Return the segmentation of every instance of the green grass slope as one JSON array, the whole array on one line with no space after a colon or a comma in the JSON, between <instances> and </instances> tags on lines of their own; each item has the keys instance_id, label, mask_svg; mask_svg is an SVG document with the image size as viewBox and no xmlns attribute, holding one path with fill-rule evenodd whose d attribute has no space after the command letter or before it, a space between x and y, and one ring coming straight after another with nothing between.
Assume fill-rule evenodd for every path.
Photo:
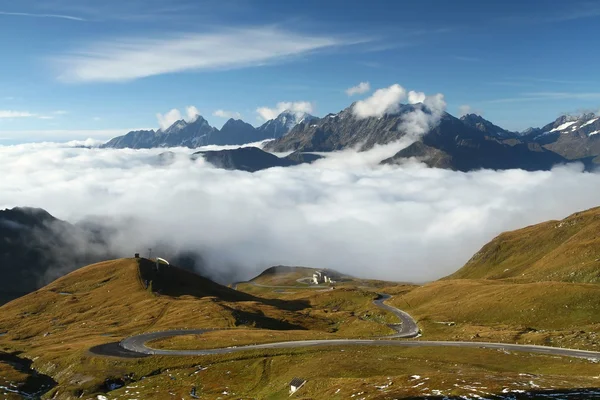
<instances>
[{"instance_id":1,"label":"green grass slope","mask_svg":"<svg viewBox=\"0 0 600 400\"><path fill-rule=\"evenodd\" d=\"M600 283L600 208L594 208L589 210L576 213L560 221L550 221L501 234L477 252L465 266L446 279L511 279L525 282L554 281L588 283Z\"/></svg>"}]
</instances>

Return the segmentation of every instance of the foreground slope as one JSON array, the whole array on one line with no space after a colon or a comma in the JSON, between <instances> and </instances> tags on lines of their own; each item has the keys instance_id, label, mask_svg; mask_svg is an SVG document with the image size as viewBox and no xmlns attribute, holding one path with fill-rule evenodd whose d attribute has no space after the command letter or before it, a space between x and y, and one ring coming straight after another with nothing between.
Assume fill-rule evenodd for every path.
<instances>
[{"instance_id":1,"label":"foreground slope","mask_svg":"<svg viewBox=\"0 0 600 400\"><path fill-rule=\"evenodd\" d=\"M502 234L487 244L462 268L450 276L415 289L394 299L394 304L403 307L417 319L426 337L468 340L528 343L596 350L600 348L600 249L600 207L574 214L561 221L551 221Z\"/></svg>"},{"instance_id":2,"label":"foreground slope","mask_svg":"<svg viewBox=\"0 0 600 400\"><path fill-rule=\"evenodd\" d=\"M487 244L478 252L471 259L464 267L448 277L448 279L511 279L528 282L541 281L553 281L591 283L600 283L600 211L600 207L576 213L560 221L550 221L509 232L503 233Z\"/></svg>"},{"instance_id":3,"label":"foreground slope","mask_svg":"<svg viewBox=\"0 0 600 400\"><path fill-rule=\"evenodd\" d=\"M126 337L146 332L180 329L224 328L239 330L241 336L248 329L264 341L271 333L288 332L290 337L299 339L326 338L330 335L359 336L377 334L385 335L394 331L385 324L386 313L377 309L371 301L378 296L374 292L349 291L314 293L312 298L261 298L219 285L207 279L176 267L163 267L156 271L154 262L143 259L122 259L98 263L78 270L35 292L13 301L0 308L0 371L4 370L2 359L19 356L23 359L23 365L30 365L27 359L34 360L32 368L56 380L57 386L50 393L57 398L68 398L77 392L90 393L107 391L106 380L112 377L135 376L137 380L167 365L153 361L132 364L124 361L122 367L98 365L98 357L90 354L89 349L99 345L118 342ZM235 343L237 335L230 335L228 341ZM179 364L187 365L189 361L183 360ZM377 318L365 318L372 314ZM332 310L331 303L338 305Z\"/></svg>"}]
</instances>

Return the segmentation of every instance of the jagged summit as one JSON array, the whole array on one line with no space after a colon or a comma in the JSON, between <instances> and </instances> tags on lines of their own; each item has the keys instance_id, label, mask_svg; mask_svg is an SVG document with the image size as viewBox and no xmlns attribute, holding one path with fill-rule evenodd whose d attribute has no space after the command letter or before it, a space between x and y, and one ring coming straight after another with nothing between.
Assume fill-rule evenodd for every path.
<instances>
[{"instance_id":1,"label":"jagged summit","mask_svg":"<svg viewBox=\"0 0 600 400\"><path fill-rule=\"evenodd\" d=\"M318 119L318 118L307 113L299 112L293 112L289 110L285 110L275 118L264 123L258 130L264 133L267 138L279 138L290 132L293 128L302 123L309 123Z\"/></svg>"},{"instance_id":2,"label":"jagged summit","mask_svg":"<svg viewBox=\"0 0 600 400\"><path fill-rule=\"evenodd\" d=\"M315 120L318 118L306 113L297 113L286 110L274 119L266 122L261 126L256 128L240 119L229 119L220 130L211 126L205 118L200 115L189 121L182 119L175 122L166 129L134 131L112 139L100 147L107 148L146 148L169 147L185 147L194 148L209 145L239 145L282 137L298 124Z\"/></svg>"},{"instance_id":3,"label":"jagged summit","mask_svg":"<svg viewBox=\"0 0 600 400\"><path fill-rule=\"evenodd\" d=\"M459 119L464 123L488 135L495 136L501 138L507 138L516 136L517 134L514 132L509 131L502 128L485 119L481 115L470 113L472 114L466 114Z\"/></svg>"}]
</instances>

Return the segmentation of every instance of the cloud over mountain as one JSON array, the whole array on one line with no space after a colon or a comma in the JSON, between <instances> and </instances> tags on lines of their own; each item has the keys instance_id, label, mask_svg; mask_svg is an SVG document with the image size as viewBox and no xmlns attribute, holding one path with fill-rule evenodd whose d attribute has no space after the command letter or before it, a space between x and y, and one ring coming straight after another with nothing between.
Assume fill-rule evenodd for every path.
<instances>
[{"instance_id":1,"label":"cloud over mountain","mask_svg":"<svg viewBox=\"0 0 600 400\"><path fill-rule=\"evenodd\" d=\"M172 164L166 165L157 162L157 155L164 150L108 150L75 148L52 144L36 144L0 147L0 169L11 172L0 181L0 208L27 205L45 208L56 216L73 222L94 214L119 230L112 244L127 256L162 241L177 249L191 249L201 253L214 273L236 271L238 277L247 278L262 268L277 264L300 265L335 268L353 274L384 279L423 281L438 278L455 270L485 243L502 231L565 216L575 211L596 206L600 195L600 175L582 172L573 166L541 172L483 170L467 173L428 168L416 162L399 167L377 166L378 162L398 151L403 143L377 147L367 152L336 152L310 166L268 169L254 174L213 168L202 160L189 161L189 149L176 149ZM433 96L432 104L442 100Z\"/></svg>"},{"instance_id":2,"label":"cloud over mountain","mask_svg":"<svg viewBox=\"0 0 600 400\"><path fill-rule=\"evenodd\" d=\"M278 115L287 110L293 113L301 114L308 113L308 114L312 113L314 109L312 103L307 101L299 101L295 102L280 102L274 107L259 107L256 111L260 119L266 121L277 118Z\"/></svg>"},{"instance_id":3,"label":"cloud over mountain","mask_svg":"<svg viewBox=\"0 0 600 400\"><path fill-rule=\"evenodd\" d=\"M184 118L181 112L177 109L172 109L165 114L157 113L157 119L160 129L165 130L178 121ZM185 108L186 114L185 120L189 122L193 121L200 115L200 111L194 106L189 106Z\"/></svg>"},{"instance_id":4,"label":"cloud over mountain","mask_svg":"<svg viewBox=\"0 0 600 400\"><path fill-rule=\"evenodd\" d=\"M232 118L237 119L241 118L241 114L238 112L230 111L219 109L213 112L213 116L219 117L222 118Z\"/></svg>"},{"instance_id":5,"label":"cloud over mountain","mask_svg":"<svg viewBox=\"0 0 600 400\"><path fill-rule=\"evenodd\" d=\"M354 115L358 118L380 117L387 113L392 113L397 112L401 103L406 97L406 91L402 86L395 84L390 87L376 90L369 98L356 102L353 109Z\"/></svg>"}]
</instances>

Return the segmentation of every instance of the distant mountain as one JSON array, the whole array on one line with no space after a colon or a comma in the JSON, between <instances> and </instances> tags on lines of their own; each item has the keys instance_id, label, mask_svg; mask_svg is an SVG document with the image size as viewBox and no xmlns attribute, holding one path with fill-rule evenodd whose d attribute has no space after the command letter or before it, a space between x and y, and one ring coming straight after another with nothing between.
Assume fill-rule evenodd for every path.
<instances>
[{"instance_id":1,"label":"distant mountain","mask_svg":"<svg viewBox=\"0 0 600 400\"><path fill-rule=\"evenodd\" d=\"M503 139L516 137L520 134L513 132L509 131L502 128L485 119L479 115L475 114L468 114L461 117L460 120L465 124L482 132L487 135Z\"/></svg>"},{"instance_id":2,"label":"distant mountain","mask_svg":"<svg viewBox=\"0 0 600 400\"><path fill-rule=\"evenodd\" d=\"M254 172L274 167L285 167L297 165L305 163L310 163L322 157L321 156L309 154L293 153L287 156L281 158L255 147L245 147L237 149L213 151L205 151L194 153L192 157L204 157L205 160L218 168L230 170L240 170L250 172Z\"/></svg>"},{"instance_id":3,"label":"distant mountain","mask_svg":"<svg viewBox=\"0 0 600 400\"><path fill-rule=\"evenodd\" d=\"M111 256L103 240L101 232L89 226L76 226L57 219L42 209L26 208L14 208L0 211L0 304L33 291L55 279L84 265L104 259Z\"/></svg>"},{"instance_id":4,"label":"distant mountain","mask_svg":"<svg viewBox=\"0 0 600 400\"><path fill-rule=\"evenodd\" d=\"M141 130L137 131L132 131L123 136L116 137L101 146L103 148L133 148L142 149L155 147L156 143L160 141L160 137L159 133L152 130Z\"/></svg>"},{"instance_id":5,"label":"distant mountain","mask_svg":"<svg viewBox=\"0 0 600 400\"><path fill-rule=\"evenodd\" d=\"M241 120L229 119L224 125L218 133L213 136L210 144L219 145L237 145L259 141L264 139L258 130L251 125Z\"/></svg>"},{"instance_id":6,"label":"distant mountain","mask_svg":"<svg viewBox=\"0 0 600 400\"><path fill-rule=\"evenodd\" d=\"M184 147L195 148L208 145L240 145L270 139L282 137L298 124L316 119L317 118L305 113L293 113L289 111L284 111L276 118L267 122L258 128L255 128L251 125L241 120L229 119L220 130L210 126L202 116L198 116L193 122L182 120L177 121L165 130L133 131L121 136L112 139L100 147L107 148L149 148L172 147Z\"/></svg>"},{"instance_id":7,"label":"distant mountain","mask_svg":"<svg viewBox=\"0 0 600 400\"><path fill-rule=\"evenodd\" d=\"M593 113L589 113L578 116L565 115L560 117L553 122L548 124L541 128L531 128L524 132L524 139L528 141L538 143L542 145L546 148L570 160L589 159L594 164L600 163L600 117Z\"/></svg>"},{"instance_id":8,"label":"distant mountain","mask_svg":"<svg viewBox=\"0 0 600 400\"><path fill-rule=\"evenodd\" d=\"M412 157L416 158L433 167L453 169L464 171L483 168L505 169L512 168L522 168L528 170L548 170L555 164L565 162L564 158L546 149L536 143L526 143L513 134L485 120L472 117L460 120L444 112L435 126L422 136L414 143L390 158L383 161L384 165L401 163ZM405 126L405 119L416 112L431 115L431 111L421 103L412 105L401 105L397 112L384 115L380 117L356 118L352 106L336 114L331 114L307 124L299 124L283 137L267 144L264 149L277 152L292 151L316 151L325 152L353 148L367 150L378 144L387 144L403 138L410 133ZM483 130L490 134L482 134Z\"/></svg>"},{"instance_id":9,"label":"distant mountain","mask_svg":"<svg viewBox=\"0 0 600 400\"><path fill-rule=\"evenodd\" d=\"M468 171L478 169L509 169L518 168L526 170L548 170L556 164L567 162L567 160L535 143L526 143L516 139L506 142L496 138L482 135L480 131L465 124L460 120L446 113L441 119L438 125L419 140L402 150L392 157L383 161L382 164L397 164L402 163L411 158L415 158L431 167Z\"/></svg>"},{"instance_id":10,"label":"distant mountain","mask_svg":"<svg viewBox=\"0 0 600 400\"><path fill-rule=\"evenodd\" d=\"M285 136L267 144L264 149L277 152L294 151L318 151L325 152L358 147L362 150L368 150L376 144L386 144L402 138L406 132L402 131L400 127L403 121L403 116L424 106L420 105L402 105L397 113L387 114L379 118L374 117L361 119L355 117L353 111L354 104L337 114L330 114L320 119L311 120L307 123L300 123Z\"/></svg>"},{"instance_id":11,"label":"distant mountain","mask_svg":"<svg viewBox=\"0 0 600 400\"><path fill-rule=\"evenodd\" d=\"M288 133L296 126L301 123L310 123L318 118L306 113L295 113L285 109L277 118L268 121L256 130L262 133L263 137L268 138L280 138Z\"/></svg>"}]
</instances>

